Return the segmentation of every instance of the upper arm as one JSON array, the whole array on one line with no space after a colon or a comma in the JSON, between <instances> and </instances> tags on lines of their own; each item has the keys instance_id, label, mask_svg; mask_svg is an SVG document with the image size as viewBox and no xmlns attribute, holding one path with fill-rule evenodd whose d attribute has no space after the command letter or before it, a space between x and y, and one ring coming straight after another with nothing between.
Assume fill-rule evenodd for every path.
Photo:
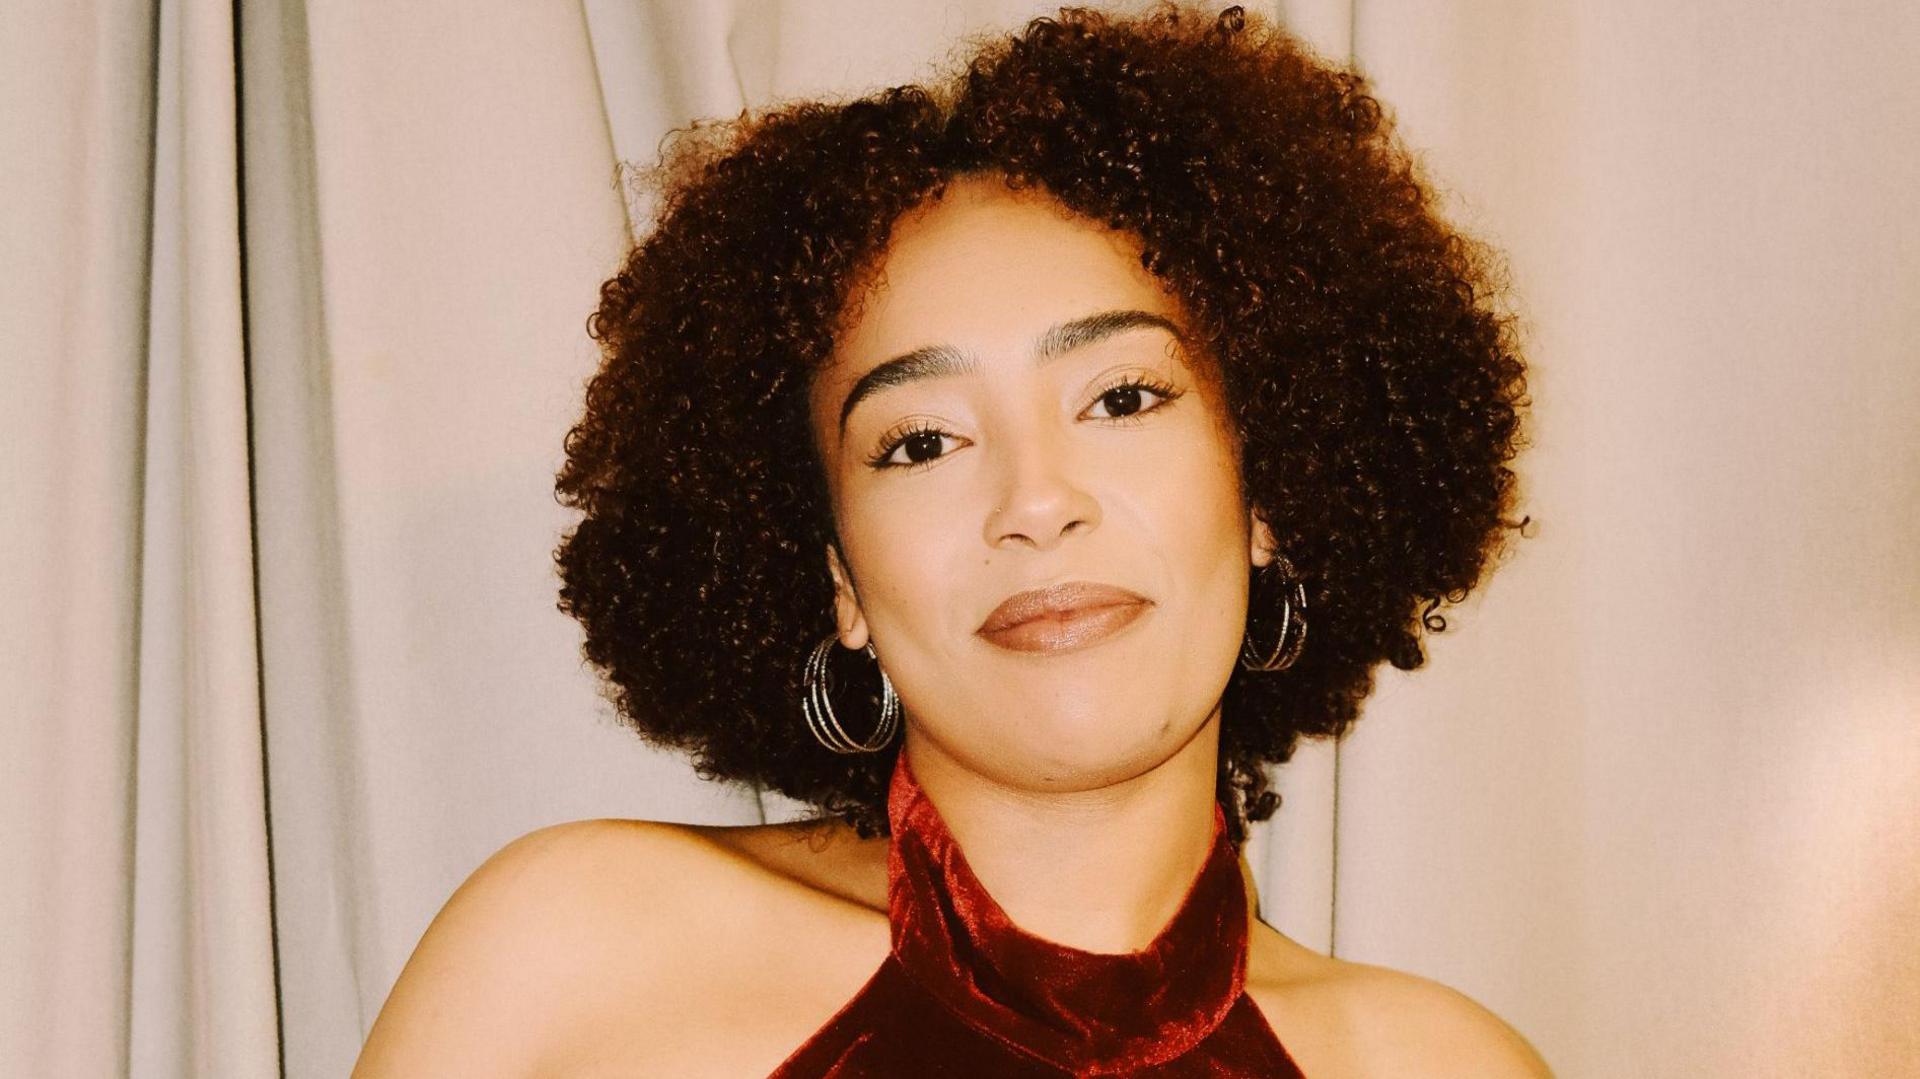
<instances>
[{"instance_id":1,"label":"upper arm","mask_svg":"<svg viewBox=\"0 0 1920 1079\"><path fill-rule=\"evenodd\" d=\"M647 822L586 820L542 828L514 840L487 859L453 893L416 945L369 1033L353 1073L354 1078L527 1075L535 1071L578 995L597 983L590 966L616 950L629 960L646 946L631 938L632 917L616 919L609 915L642 893L649 860L632 848L649 842Z\"/></svg>"},{"instance_id":2,"label":"upper arm","mask_svg":"<svg viewBox=\"0 0 1920 1079\"><path fill-rule=\"evenodd\" d=\"M1348 995L1357 1002L1348 1009L1354 1018L1367 1065L1364 1074L1491 1079L1552 1079L1552 1072L1537 1051L1511 1026L1465 994L1427 978L1367 965L1354 976L1356 992Z\"/></svg>"}]
</instances>

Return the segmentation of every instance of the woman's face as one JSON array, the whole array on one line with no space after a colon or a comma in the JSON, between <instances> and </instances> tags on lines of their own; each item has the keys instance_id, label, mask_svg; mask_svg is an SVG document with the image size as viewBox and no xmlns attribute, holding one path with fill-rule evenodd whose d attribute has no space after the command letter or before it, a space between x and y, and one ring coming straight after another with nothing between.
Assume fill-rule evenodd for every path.
<instances>
[{"instance_id":1,"label":"woman's face","mask_svg":"<svg viewBox=\"0 0 1920 1079\"><path fill-rule=\"evenodd\" d=\"M1025 789L1082 789L1143 773L1185 746L1213 719L1244 634L1248 565L1268 562L1271 536L1240 501L1235 444L1222 402L1199 357L1181 347L1179 304L1140 263L1137 242L1078 217L1042 195L1012 192L994 178L956 179L942 197L897 222L880 268L812 388L812 416L846 564L829 548L841 644L858 649L871 641L905 708L910 735L983 774ZM1111 586L1144 601L1047 614L1003 634L980 632L996 609L1017 592L1072 582Z\"/></svg>"}]
</instances>

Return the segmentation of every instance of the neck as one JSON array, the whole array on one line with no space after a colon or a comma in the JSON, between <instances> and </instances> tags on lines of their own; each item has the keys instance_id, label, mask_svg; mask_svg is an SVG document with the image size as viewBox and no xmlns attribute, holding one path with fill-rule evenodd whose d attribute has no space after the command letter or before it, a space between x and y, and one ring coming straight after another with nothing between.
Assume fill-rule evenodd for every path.
<instances>
[{"instance_id":1,"label":"neck","mask_svg":"<svg viewBox=\"0 0 1920 1079\"><path fill-rule=\"evenodd\" d=\"M1144 773L1068 789L1035 789L984 776L925 740L909 737L903 746L914 775L986 890L1020 929L1052 942L1090 952L1123 953L1145 948L1173 917L1209 854L1213 837L1219 711L1217 707L1193 738L1174 755Z\"/></svg>"}]
</instances>

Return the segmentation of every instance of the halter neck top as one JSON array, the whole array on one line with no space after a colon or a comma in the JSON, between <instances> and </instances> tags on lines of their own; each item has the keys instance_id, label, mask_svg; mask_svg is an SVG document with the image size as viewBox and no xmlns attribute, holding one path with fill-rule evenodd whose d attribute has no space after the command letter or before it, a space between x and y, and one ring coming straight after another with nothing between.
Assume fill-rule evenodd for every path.
<instances>
[{"instance_id":1,"label":"halter neck top","mask_svg":"<svg viewBox=\"0 0 1920 1079\"><path fill-rule=\"evenodd\" d=\"M1244 990L1249 938L1248 904L1236 853L1226 835L1224 811L1215 805L1212 849L1175 914L1146 948L1130 953L1092 953L1049 941L1018 928L978 881L934 806L916 782L901 752L889 784L888 894L892 947L867 984L774 1071L770 1079L863 1079L870 1077L1007 1077L1011 1079L1108 1076L1209 1077L1301 1077L1300 1071Z\"/></svg>"}]
</instances>

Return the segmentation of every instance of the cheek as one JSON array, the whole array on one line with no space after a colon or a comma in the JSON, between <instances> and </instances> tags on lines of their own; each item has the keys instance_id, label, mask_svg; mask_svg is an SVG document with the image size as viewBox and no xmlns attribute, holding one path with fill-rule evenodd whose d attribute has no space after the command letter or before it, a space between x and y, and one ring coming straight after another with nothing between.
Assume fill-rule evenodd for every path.
<instances>
[{"instance_id":1,"label":"cheek","mask_svg":"<svg viewBox=\"0 0 1920 1079\"><path fill-rule=\"evenodd\" d=\"M1166 573L1170 616L1164 628L1180 640L1179 657L1168 665L1170 682L1185 692L1203 684L1216 694L1231 671L1245 619L1248 576L1250 569L1246 509L1241 505L1236 463L1229 444L1194 430L1179 449L1170 446L1157 465L1137 507Z\"/></svg>"},{"instance_id":2,"label":"cheek","mask_svg":"<svg viewBox=\"0 0 1920 1079\"><path fill-rule=\"evenodd\" d=\"M931 485L882 484L862 494L857 506L848 507L843 526L851 554L862 568L861 599L869 619L878 624L918 626L937 617L932 598L941 595L942 582L951 583L955 544L964 532L955 517L960 507L951 499L930 499Z\"/></svg>"},{"instance_id":3,"label":"cheek","mask_svg":"<svg viewBox=\"0 0 1920 1079\"><path fill-rule=\"evenodd\" d=\"M1236 545L1245 546L1245 509L1240 505L1236 466L1230 446L1200 424L1184 425L1177 434L1170 431L1150 459L1135 462L1128 488L1146 526L1159 536L1161 548L1177 559L1210 566Z\"/></svg>"}]
</instances>

